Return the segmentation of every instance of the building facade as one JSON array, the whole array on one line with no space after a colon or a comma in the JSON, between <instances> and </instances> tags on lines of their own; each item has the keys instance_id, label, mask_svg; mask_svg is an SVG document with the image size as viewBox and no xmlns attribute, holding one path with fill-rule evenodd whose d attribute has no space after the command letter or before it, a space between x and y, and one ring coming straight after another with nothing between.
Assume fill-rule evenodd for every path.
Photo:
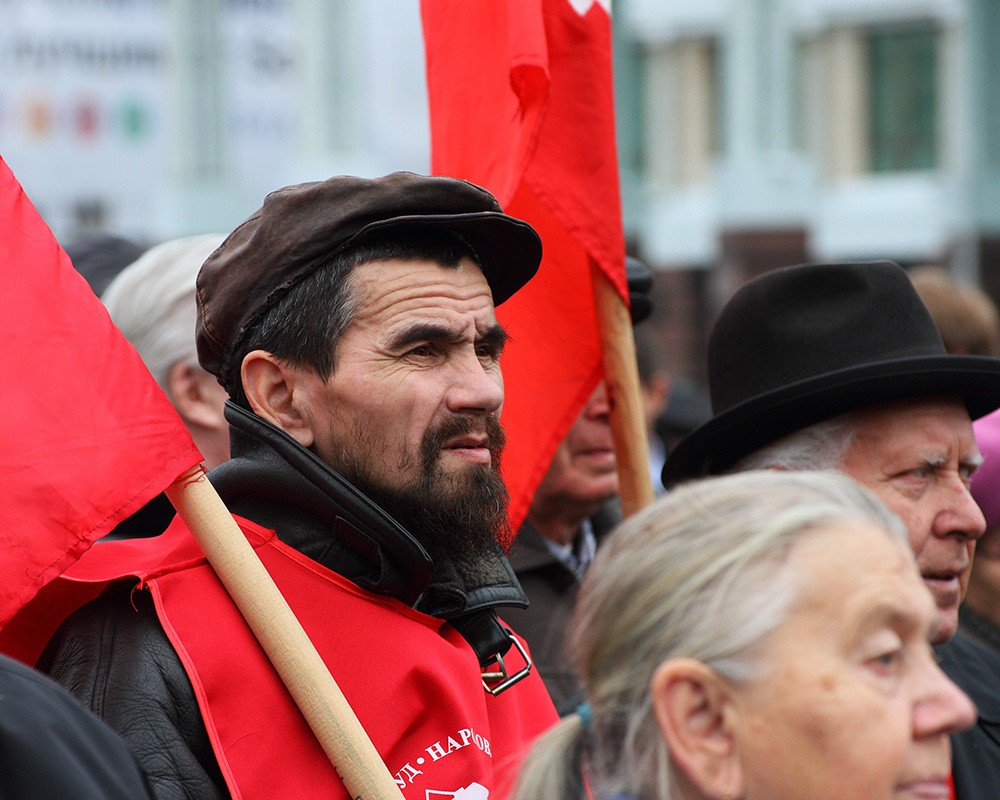
<instances>
[{"instance_id":1,"label":"building facade","mask_svg":"<svg viewBox=\"0 0 1000 800\"><path fill-rule=\"evenodd\" d=\"M890 258L906 266L932 262L947 266L957 279L980 284L1000 298L1000 92L991 83L1000 57L1000 5L990 0L702 0L698 3L622 0L615 6L619 45L622 160L630 247L657 270L665 362L673 370L700 376L704 359L704 337L719 306L739 284L765 269L806 261Z\"/></svg>"},{"instance_id":2,"label":"building facade","mask_svg":"<svg viewBox=\"0 0 1000 800\"><path fill-rule=\"evenodd\" d=\"M699 378L703 372L705 338L715 313L736 286L765 269L810 260L890 258L905 264L939 263L1000 298L1000 92L991 84L1000 67L1000 2L983 0L613 0L620 164L628 248L655 269L659 362L669 370ZM60 239L99 228L145 241L233 228L277 186L342 173L377 175L397 169L428 170L429 138L418 0L0 0L0 150Z\"/></svg>"},{"instance_id":3,"label":"building facade","mask_svg":"<svg viewBox=\"0 0 1000 800\"><path fill-rule=\"evenodd\" d=\"M0 151L60 239L99 228L144 241L232 228L259 205L267 191L287 184L342 173L377 175L397 169L428 170L429 144L419 11L417 0L0 0Z\"/></svg>"}]
</instances>

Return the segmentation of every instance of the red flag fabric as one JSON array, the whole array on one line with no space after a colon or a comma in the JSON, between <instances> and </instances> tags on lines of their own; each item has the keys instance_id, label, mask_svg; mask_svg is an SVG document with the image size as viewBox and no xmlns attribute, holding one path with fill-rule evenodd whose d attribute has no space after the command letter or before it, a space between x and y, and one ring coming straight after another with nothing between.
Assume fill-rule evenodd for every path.
<instances>
[{"instance_id":1,"label":"red flag fabric","mask_svg":"<svg viewBox=\"0 0 1000 800\"><path fill-rule=\"evenodd\" d=\"M543 240L543 261L537 277L497 311L512 338L502 363L507 390L503 419L509 438L503 473L511 492L511 521L516 530L526 515L532 495L556 448L602 374L602 356L593 296L592 267L603 272L626 301L625 254L615 142L611 60L611 21L606 1L570 0L421 0L430 108L433 172L466 179L492 190L506 211L533 224Z\"/></svg>"},{"instance_id":2,"label":"red flag fabric","mask_svg":"<svg viewBox=\"0 0 1000 800\"><path fill-rule=\"evenodd\" d=\"M160 492L180 474L201 461L201 457L179 417L130 344L116 328L84 279L77 273L4 161L0 158L0 264L4 285L0 293L0 320L6 332L4 348L0 348L0 373L5 376L4 402L0 422L0 577L0 628L52 578L62 573L97 539Z\"/></svg>"},{"instance_id":3,"label":"red flag fabric","mask_svg":"<svg viewBox=\"0 0 1000 800\"><path fill-rule=\"evenodd\" d=\"M512 690L493 697L481 687L481 669L472 650L451 625L416 611L390 597L371 594L284 544L272 531L239 517L235 518L329 668L406 800L433 798L504 798L530 742L558 720L537 670ZM153 596L159 618L189 677L216 757L233 797L348 800L348 793L264 653L182 521L176 518L166 533L154 539L114 541L99 545L46 587L38 601L29 603L12 626L24 630L14 654L33 664L59 621L114 580L134 576ZM239 686L253 686L252 701L234 685L234 665L238 665ZM512 650L507 667L512 673L524 664Z\"/></svg>"}]
</instances>

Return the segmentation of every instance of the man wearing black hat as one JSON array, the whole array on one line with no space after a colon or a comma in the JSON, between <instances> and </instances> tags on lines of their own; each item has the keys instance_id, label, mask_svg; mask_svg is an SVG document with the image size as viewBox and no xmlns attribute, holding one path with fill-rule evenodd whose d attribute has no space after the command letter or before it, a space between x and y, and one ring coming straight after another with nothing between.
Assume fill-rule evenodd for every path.
<instances>
[{"instance_id":1,"label":"man wearing black hat","mask_svg":"<svg viewBox=\"0 0 1000 800\"><path fill-rule=\"evenodd\" d=\"M534 275L541 257L540 241L528 224L504 215L492 195L464 181L399 173L375 180L342 177L278 190L208 258L198 278L198 349L200 362L228 391L233 458L209 474L333 673L405 797L501 797L527 742L556 719L554 711L520 641L498 620L497 607L525 605L525 598L503 554L511 542L499 465L504 439L498 420L504 394L499 359L506 336L493 311ZM49 647L50 670L120 729L148 769L157 797L213 798L238 793L245 798L348 797L208 567L192 554L184 524L176 522L161 538L131 543L162 558L136 557L117 577L138 576L140 583L120 581L66 624ZM85 558L110 560L115 542L95 547Z\"/></svg>"},{"instance_id":2,"label":"man wearing black hat","mask_svg":"<svg viewBox=\"0 0 1000 800\"><path fill-rule=\"evenodd\" d=\"M687 436L669 455L662 474L666 487L700 476L750 469L840 469L874 490L906 523L919 569L937 604L938 618L932 636L942 668L977 703L978 725L953 737L953 777L957 800L995 797L1000 781L1000 659L957 632L958 608L967 587L975 543L985 530L984 518L969 491L969 480L981 461L970 422L1000 406L1000 359L947 354L933 321L905 273L897 264L879 262L802 266L774 270L746 284L728 301L711 333L708 354L709 379L714 417Z\"/></svg>"}]
</instances>

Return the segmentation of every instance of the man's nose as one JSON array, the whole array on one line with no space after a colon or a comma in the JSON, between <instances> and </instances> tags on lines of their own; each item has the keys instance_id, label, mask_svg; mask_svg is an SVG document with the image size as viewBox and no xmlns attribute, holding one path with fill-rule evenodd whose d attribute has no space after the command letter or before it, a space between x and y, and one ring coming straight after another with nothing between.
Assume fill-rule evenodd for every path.
<instances>
[{"instance_id":1,"label":"man's nose","mask_svg":"<svg viewBox=\"0 0 1000 800\"><path fill-rule=\"evenodd\" d=\"M503 380L498 364L485 364L477 355L473 354L455 358L447 394L447 403L449 410L455 413L470 413L489 414L497 412L502 406L504 398Z\"/></svg>"},{"instance_id":2,"label":"man's nose","mask_svg":"<svg viewBox=\"0 0 1000 800\"><path fill-rule=\"evenodd\" d=\"M986 525L984 516L965 482L956 477L953 486L949 487L947 500L942 510L937 517L935 532L940 536L945 536L957 533L968 539L979 539L985 531Z\"/></svg>"},{"instance_id":3,"label":"man's nose","mask_svg":"<svg viewBox=\"0 0 1000 800\"><path fill-rule=\"evenodd\" d=\"M610 402L606 382L602 380L597 385L585 404L583 411L585 417L593 419L598 419L609 416L610 412Z\"/></svg>"}]
</instances>

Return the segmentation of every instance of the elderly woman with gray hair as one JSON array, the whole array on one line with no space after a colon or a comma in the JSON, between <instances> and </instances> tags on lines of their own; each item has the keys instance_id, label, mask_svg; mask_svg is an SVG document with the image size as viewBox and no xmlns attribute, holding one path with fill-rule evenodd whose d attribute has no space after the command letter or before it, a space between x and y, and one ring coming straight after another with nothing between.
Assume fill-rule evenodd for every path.
<instances>
[{"instance_id":1,"label":"elderly woman with gray hair","mask_svg":"<svg viewBox=\"0 0 1000 800\"><path fill-rule=\"evenodd\" d=\"M673 491L621 525L604 545L587 576L571 629L571 646L588 701L537 741L522 770L516 800L592 799L597 800L870 800L950 797L949 734L972 724L976 714L970 701L938 668L927 640L935 617L933 601L917 571L903 525L870 492L835 472L749 472L690 483Z\"/></svg>"},{"instance_id":2,"label":"elderly woman with gray hair","mask_svg":"<svg viewBox=\"0 0 1000 800\"><path fill-rule=\"evenodd\" d=\"M229 427L223 412L227 394L215 377L199 366L195 340L197 318L196 279L202 264L224 239L224 235L212 233L173 239L152 247L124 269L108 286L101 298L113 321L135 348L154 378L168 396L204 457L206 469L211 469L229 458Z\"/></svg>"}]
</instances>

